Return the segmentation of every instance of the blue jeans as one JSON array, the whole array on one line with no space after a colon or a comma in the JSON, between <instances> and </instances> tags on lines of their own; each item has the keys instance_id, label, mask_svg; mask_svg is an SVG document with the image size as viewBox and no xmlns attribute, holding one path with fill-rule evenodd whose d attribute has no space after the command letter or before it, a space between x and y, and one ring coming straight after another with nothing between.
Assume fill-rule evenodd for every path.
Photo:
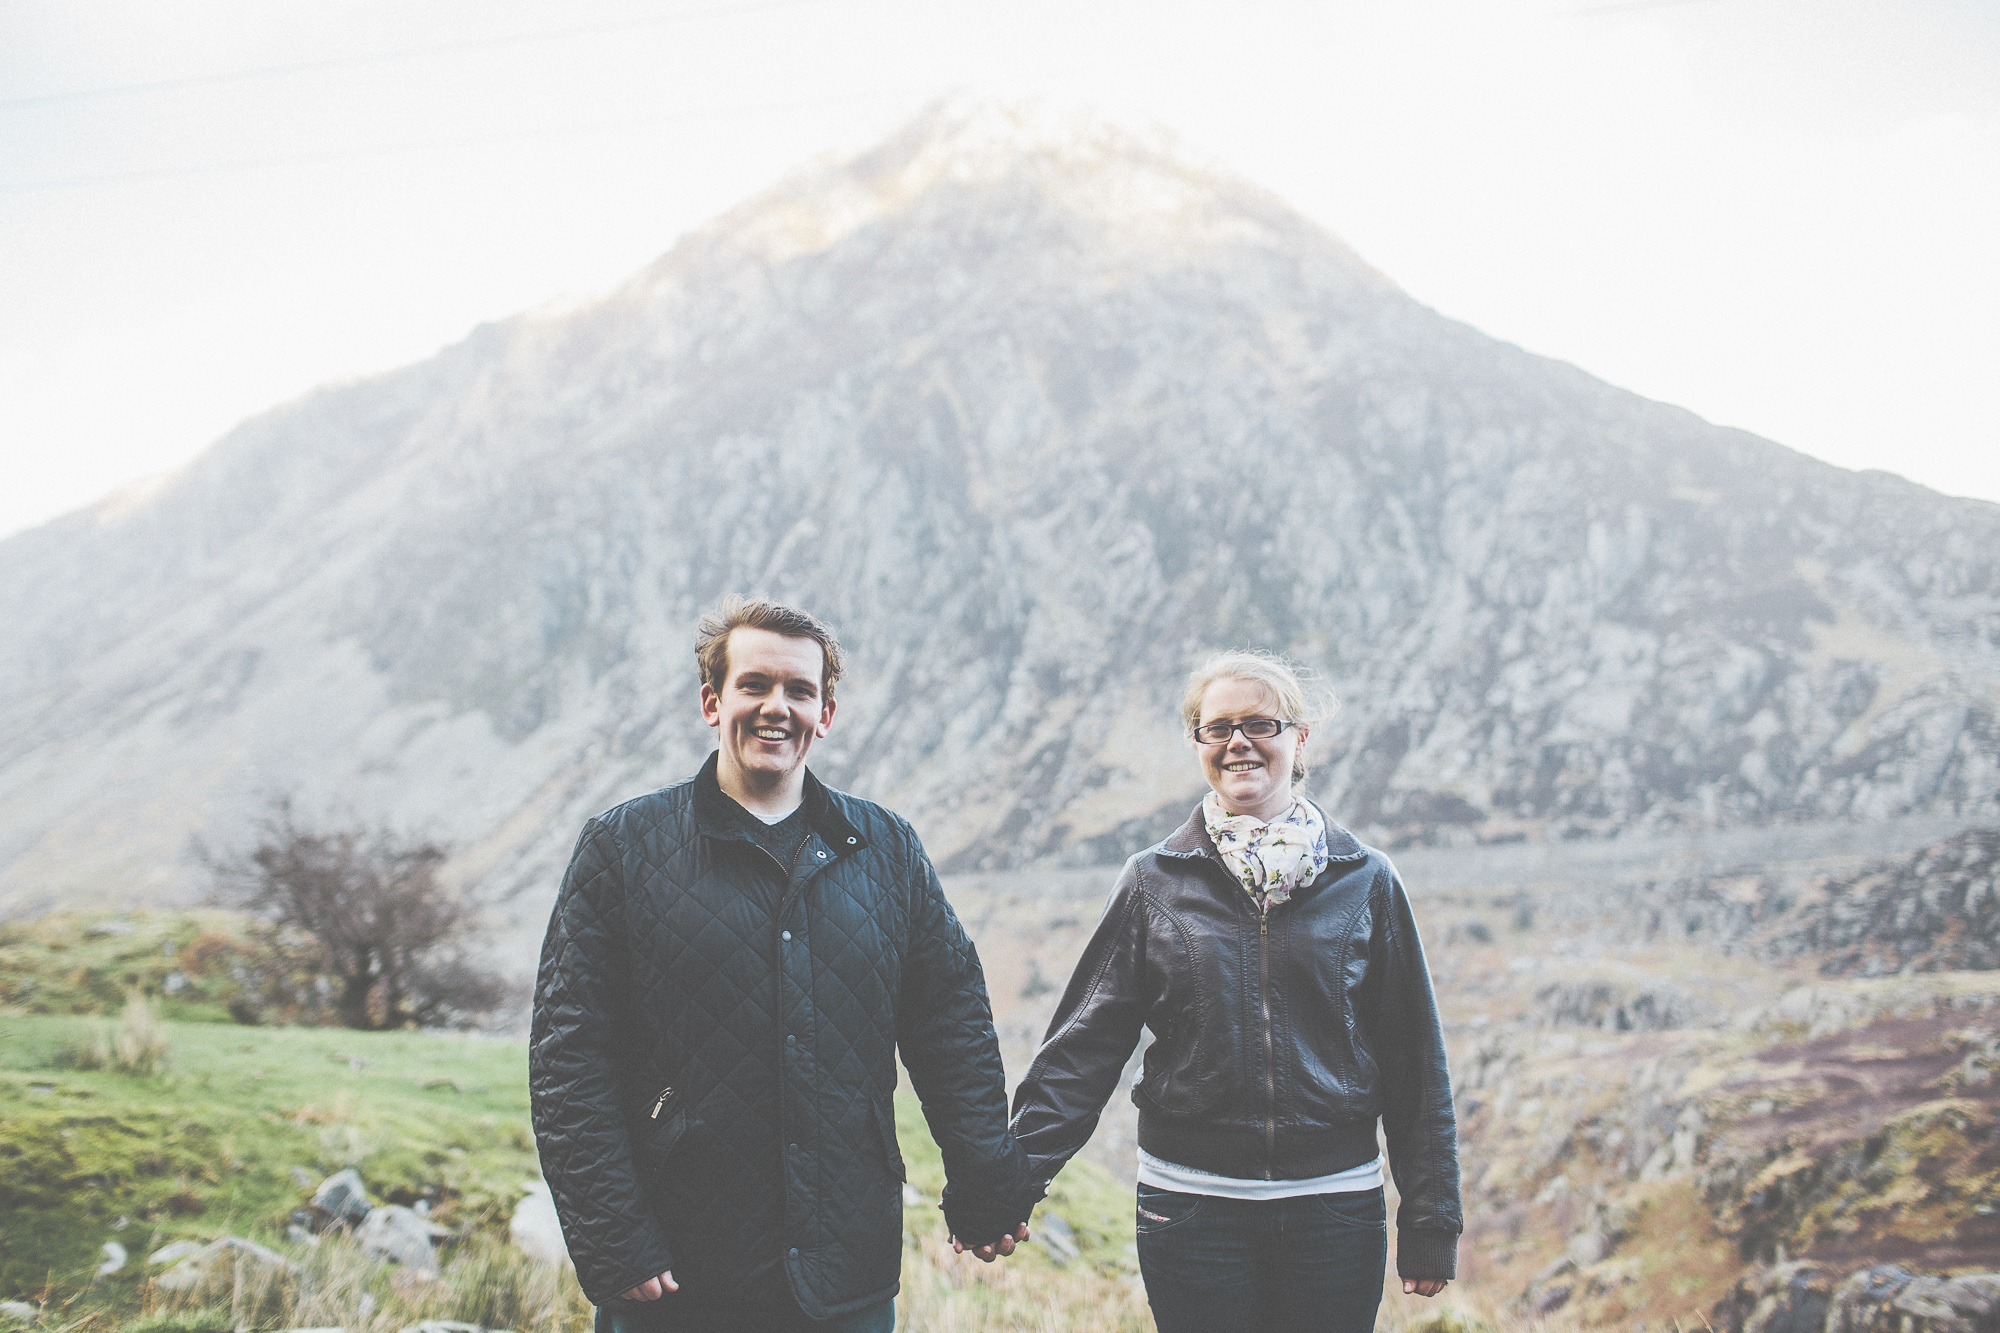
<instances>
[{"instance_id":1,"label":"blue jeans","mask_svg":"<svg viewBox=\"0 0 2000 1333\"><path fill-rule=\"evenodd\" d=\"M596 1309L595 1333L893 1333L895 1322L893 1299L873 1307L820 1321L810 1320L787 1300L784 1309L718 1309L712 1306L676 1302L677 1295L671 1293L651 1302L640 1302L615 1299Z\"/></svg>"},{"instance_id":2,"label":"blue jeans","mask_svg":"<svg viewBox=\"0 0 2000 1333\"><path fill-rule=\"evenodd\" d=\"M1383 1293L1387 1248L1385 1205L1382 1189L1266 1200L1244 1200L1167 1191L1143 1184L1138 1187L1138 1250L1143 1279L1159 1333L1369 1333Z\"/></svg>"}]
</instances>

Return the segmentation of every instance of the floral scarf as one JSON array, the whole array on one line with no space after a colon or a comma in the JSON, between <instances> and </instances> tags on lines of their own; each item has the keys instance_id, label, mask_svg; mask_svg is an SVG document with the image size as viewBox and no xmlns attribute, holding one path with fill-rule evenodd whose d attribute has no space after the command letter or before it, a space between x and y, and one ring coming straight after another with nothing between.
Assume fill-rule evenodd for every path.
<instances>
[{"instance_id":1,"label":"floral scarf","mask_svg":"<svg viewBox=\"0 0 2000 1333\"><path fill-rule=\"evenodd\" d=\"M1288 811L1268 823L1247 815L1229 815L1213 791L1203 797L1202 809L1207 830L1223 860L1263 912L1287 901L1294 890L1313 881L1325 868L1329 858L1324 817L1310 802L1296 799Z\"/></svg>"}]
</instances>

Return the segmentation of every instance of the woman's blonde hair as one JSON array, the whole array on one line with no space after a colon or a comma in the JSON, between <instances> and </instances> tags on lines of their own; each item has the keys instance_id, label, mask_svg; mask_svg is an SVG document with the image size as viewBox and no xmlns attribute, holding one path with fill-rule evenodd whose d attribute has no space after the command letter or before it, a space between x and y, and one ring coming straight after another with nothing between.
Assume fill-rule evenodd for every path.
<instances>
[{"instance_id":1,"label":"woman's blonde hair","mask_svg":"<svg viewBox=\"0 0 2000 1333\"><path fill-rule=\"evenodd\" d=\"M1218 680L1234 679L1257 683L1268 691L1282 720L1308 725L1330 718L1339 706L1336 697L1309 672L1277 654L1259 650L1231 650L1216 654L1190 674L1182 703L1184 730L1190 737L1201 720L1201 704L1207 689ZM1293 784L1303 783L1307 773L1302 746L1296 754L1292 771Z\"/></svg>"}]
</instances>

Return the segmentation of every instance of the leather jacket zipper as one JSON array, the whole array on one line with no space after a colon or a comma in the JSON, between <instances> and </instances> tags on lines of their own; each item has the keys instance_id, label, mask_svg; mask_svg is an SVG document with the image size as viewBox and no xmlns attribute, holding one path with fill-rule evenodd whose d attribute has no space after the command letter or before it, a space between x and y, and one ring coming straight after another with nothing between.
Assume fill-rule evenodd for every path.
<instances>
[{"instance_id":1,"label":"leather jacket zipper","mask_svg":"<svg viewBox=\"0 0 2000 1333\"><path fill-rule=\"evenodd\" d=\"M668 1086L661 1091L652 1107L648 1117L649 1120L657 1121L674 1095L674 1087Z\"/></svg>"},{"instance_id":2,"label":"leather jacket zipper","mask_svg":"<svg viewBox=\"0 0 2000 1333\"><path fill-rule=\"evenodd\" d=\"M1266 1062L1265 1066L1267 1101L1266 1150L1265 1180L1273 1179L1273 1162L1275 1154L1275 1099L1274 1038L1269 987L1268 949L1269 945L1268 908L1260 910L1259 970Z\"/></svg>"}]
</instances>

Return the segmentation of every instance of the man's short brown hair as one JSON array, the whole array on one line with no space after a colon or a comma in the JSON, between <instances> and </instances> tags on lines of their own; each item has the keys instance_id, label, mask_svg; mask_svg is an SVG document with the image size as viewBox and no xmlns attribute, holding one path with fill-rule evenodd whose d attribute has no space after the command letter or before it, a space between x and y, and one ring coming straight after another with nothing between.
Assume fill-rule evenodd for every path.
<instances>
[{"instance_id":1,"label":"man's short brown hair","mask_svg":"<svg viewBox=\"0 0 2000 1333\"><path fill-rule=\"evenodd\" d=\"M731 631L744 625L790 637L812 638L820 645L823 654L822 699L832 699L835 685L843 673L844 663L841 649L832 628L809 613L762 598L751 599L732 593L702 617L698 625L695 649L701 680L720 695L728 674L727 644Z\"/></svg>"}]
</instances>

